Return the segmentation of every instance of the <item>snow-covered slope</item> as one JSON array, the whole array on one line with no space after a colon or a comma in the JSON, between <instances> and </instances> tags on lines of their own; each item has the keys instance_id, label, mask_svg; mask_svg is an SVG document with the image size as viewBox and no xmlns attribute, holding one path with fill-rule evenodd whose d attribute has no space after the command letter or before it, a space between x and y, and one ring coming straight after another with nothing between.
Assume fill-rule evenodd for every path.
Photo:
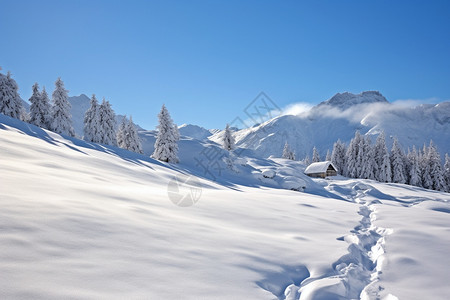
<instances>
[{"instance_id":1,"label":"snow-covered slope","mask_svg":"<svg viewBox=\"0 0 450 300\"><path fill-rule=\"evenodd\" d=\"M333 144L338 139L348 143L358 129L363 134L369 134L375 138L383 129L388 137L396 136L404 148L415 146L420 147L432 139L441 153L450 152L450 102L445 102L434 105L421 105L413 107L397 104L391 104L378 92L364 92L357 95L349 93L338 94L308 111L299 115L283 115L270 120L258 126L241 130L235 133L237 145L254 150L256 154L262 157L281 156L283 145L287 141L296 152L298 158L304 158L307 154L311 156L312 149L315 145L323 157ZM212 141L220 142L221 132L210 137ZM391 147L392 139L388 138L387 143Z\"/></svg>"},{"instance_id":2,"label":"snow-covered slope","mask_svg":"<svg viewBox=\"0 0 450 300\"><path fill-rule=\"evenodd\" d=\"M49 132L0 114L0 168L2 175L0 182L0 299L21 298L44 299L54 298L107 299L141 298L156 299L342 299L359 298L360 293L371 300L386 297L404 299L445 299L450 292L448 284L450 239L449 230L450 195L399 184L384 184L363 180L313 180L305 178L305 193L280 189L277 180L287 182L300 178L303 165L282 159L266 160L243 156L237 159L236 170L225 170L215 181L209 180L193 160L201 151L216 145L185 138L180 143L180 165L165 164L121 149L88 143ZM180 185L173 191L173 179L195 174L201 185L195 187L199 201L189 208L176 206L172 202L174 195L192 195L192 187Z\"/></svg>"},{"instance_id":3,"label":"snow-covered slope","mask_svg":"<svg viewBox=\"0 0 450 300\"><path fill-rule=\"evenodd\" d=\"M202 127L197 125L188 124L184 124L178 127L181 136L189 137L200 140L205 140L215 132L214 130L208 130Z\"/></svg>"}]
</instances>

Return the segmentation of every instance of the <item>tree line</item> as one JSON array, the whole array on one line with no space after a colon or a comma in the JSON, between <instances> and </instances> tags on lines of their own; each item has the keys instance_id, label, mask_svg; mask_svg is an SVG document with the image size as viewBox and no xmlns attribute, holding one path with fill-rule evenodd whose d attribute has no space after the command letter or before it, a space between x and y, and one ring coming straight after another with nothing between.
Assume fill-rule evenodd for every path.
<instances>
[{"instance_id":1,"label":"tree line","mask_svg":"<svg viewBox=\"0 0 450 300\"><path fill-rule=\"evenodd\" d=\"M31 104L29 113L24 109L18 90L19 86L8 71L7 75L0 73L0 113L57 133L75 137L75 132L72 125L72 117L70 113L71 105L68 99L68 90L64 88L64 83L59 77L55 83L55 88L52 94L51 102L45 88L40 92L38 82L32 86L32 94L29 100ZM143 153L142 146L136 127L131 118L127 119L126 115L116 129L116 116L109 102L104 99L100 105L97 100L96 95L92 95L89 108L86 112L84 118L83 138L85 141L115 146L138 153ZM173 123L167 110L164 105L158 118L160 122L158 136L155 146L155 151L151 157L168 162L178 162L176 142L179 138L177 127ZM160 150L164 147L168 147L168 151Z\"/></svg>"},{"instance_id":2,"label":"tree line","mask_svg":"<svg viewBox=\"0 0 450 300\"><path fill-rule=\"evenodd\" d=\"M428 146L424 145L422 149L418 149L414 146L406 152L403 150L397 138L393 138L392 149L388 151L384 131L379 134L373 146L369 136L362 135L357 130L355 134L348 146L340 140L334 143L332 152L327 151L327 156L325 160L330 161L335 165L339 174L348 177L353 178L370 179L388 183L388 182L407 184L434 190L450 192L450 158L448 154L445 154L445 162L442 166L441 157L435 145L431 140ZM295 154L286 142L283 154L283 158L295 159ZM316 147L314 147L312 162L319 162L321 159ZM303 161L306 165L310 165L310 160L307 155Z\"/></svg>"}]
</instances>

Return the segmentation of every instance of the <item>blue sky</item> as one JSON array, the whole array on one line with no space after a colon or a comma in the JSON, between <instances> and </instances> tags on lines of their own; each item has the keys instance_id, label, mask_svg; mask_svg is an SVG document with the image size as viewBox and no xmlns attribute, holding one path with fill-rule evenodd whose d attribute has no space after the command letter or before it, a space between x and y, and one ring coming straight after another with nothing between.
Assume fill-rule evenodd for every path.
<instances>
[{"instance_id":1,"label":"blue sky","mask_svg":"<svg viewBox=\"0 0 450 300\"><path fill-rule=\"evenodd\" d=\"M391 101L399 99L433 99L437 101L450 100L450 1L176 1L20 1L1 1L0 24L2 31L0 47L0 65L5 73L9 69L19 85L22 98L29 99L33 82L43 85L51 92L56 78L60 75L71 95L95 93L98 98L106 97L118 114L132 114L135 121L145 128L154 129L161 105L165 102L176 124L193 123L209 128L221 128L237 116L241 116L244 108L263 90L280 108L296 102L318 103L339 92L348 91L356 93L366 90L379 90Z\"/></svg>"}]
</instances>

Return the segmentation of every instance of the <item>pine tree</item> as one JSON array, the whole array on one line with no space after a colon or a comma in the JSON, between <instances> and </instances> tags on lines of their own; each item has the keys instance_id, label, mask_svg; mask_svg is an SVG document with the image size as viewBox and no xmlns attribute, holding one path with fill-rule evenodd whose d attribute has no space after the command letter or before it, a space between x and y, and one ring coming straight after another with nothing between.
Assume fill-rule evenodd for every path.
<instances>
[{"instance_id":1,"label":"pine tree","mask_svg":"<svg viewBox=\"0 0 450 300\"><path fill-rule=\"evenodd\" d=\"M422 186L421 178L420 173L420 168L418 155L415 146L413 146L413 148L412 152L408 153L408 159L410 167L409 170L409 184L415 186Z\"/></svg>"},{"instance_id":2,"label":"pine tree","mask_svg":"<svg viewBox=\"0 0 450 300\"><path fill-rule=\"evenodd\" d=\"M102 103L99 108L99 118L98 116L100 126L99 129L99 143L115 146L117 145L115 127L116 127L115 114L111 107L110 102L103 99Z\"/></svg>"},{"instance_id":3,"label":"pine tree","mask_svg":"<svg viewBox=\"0 0 450 300\"><path fill-rule=\"evenodd\" d=\"M73 137L75 136L75 133L72 124L71 116L70 112L71 106L68 100L68 91L64 88L64 84L60 77L55 81L55 89L52 95L53 102L52 117L52 130L57 133L69 135Z\"/></svg>"},{"instance_id":4,"label":"pine tree","mask_svg":"<svg viewBox=\"0 0 450 300\"><path fill-rule=\"evenodd\" d=\"M430 175L432 184L431 188L438 191L444 191L446 185L444 181L443 172L441 164L441 159L439 154L437 150L432 141L430 141L430 144L428 148L428 160L430 171Z\"/></svg>"},{"instance_id":5,"label":"pine tree","mask_svg":"<svg viewBox=\"0 0 450 300\"><path fill-rule=\"evenodd\" d=\"M288 143L286 141L285 144L283 151L282 158L288 159L291 160L295 160L295 154L291 149Z\"/></svg>"},{"instance_id":6,"label":"pine tree","mask_svg":"<svg viewBox=\"0 0 450 300\"><path fill-rule=\"evenodd\" d=\"M313 150L313 156L312 160L313 164L315 162L319 162L321 161L320 156L318 152L316 147L314 145Z\"/></svg>"},{"instance_id":7,"label":"pine tree","mask_svg":"<svg viewBox=\"0 0 450 300\"><path fill-rule=\"evenodd\" d=\"M307 166L309 166L311 163L309 155L305 155L307 156L303 159L303 163Z\"/></svg>"},{"instance_id":8,"label":"pine tree","mask_svg":"<svg viewBox=\"0 0 450 300\"><path fill-rule=\"evenodd\" d=\"M428 154L428 150L425 144L421 152L420 159L421 172L421 176L422 186L427 189L432 189L433 185L433 180L432 182L430 163Z\"/></svg>"},{"instance_id":9,"label":"pine tree","mask_svg":"<svg viewBox=\"0 0 450 300\"><path fill-rule=\"evenodd\" d=\"M331 158L332 163L336 166L337 170L340 175L344 175L344 170L346 163L345 159L346 155L346 147L344 143L342 143L338 138L338 141L334 143Z\"/></svg>"},{"instance_id":10,"label":"pine tree","mask_svg":"<svg viewBox=\"0 0 450 300\"><path fill-rule=\"evenodd\" d=\"M446 187L445 191L449 193L450 193L450 158L448 154L446 152L445 157L445 162L444 166L443 175L446 185Z\"/></svg>"},{"instance_id":11,"label":"pine tree","mask_svg":"<svg viewBox=\"0 0 450 300\"><path fill-rule=\"evenodd\" d=\"M361 136L359 131L356 131L355 136L351 141L346 153L346 157L345 176L353 178L357 178L359 174L358 169L359 168L358 163L358 156L360 145L361 140Z\"/></svg>"},{"instance_id":12,"label":"pine tree","mask_svg":"<svg viewBox=\"0 0 450 300\"><path fill-rule=\"evenodd\" d=\"M174 124L166 107L163 105L161 110L158 116L159 121L157 138L155 142L154 151L151 157L159 160L171 163L175 163L180 162L177 155L178 151L178 146L179 134L178 129L175 124Z\"/></svg>"},{"instance_id":13,"label":"pine tree","mask_svg":"<svg viewBox=\"0 0 450 300\"><path fill-rule=\"evenodd\" d=\"M45 129L50 129L51 120L50 118L51 108L48 97L44 87L42 93L39 92L39 87L37 83L35 83L32 88L33 89L33 93L29 100L31 104L30 109L30 113L28 123L38 126Z\"/></svg>"},{"instance_id":14,"label":"pine tree","mask_svg":"<svg viewBox=\"0 0 450 300\"><path fill-rule=\"evenodd\" d=\"M368 179L375 179L375 170L377 169L374 152L374 147L371 146L371 141L369 136L366 136L364 140L364 146L363 144L364 150L363 149L364 157L362 160L362 165L363 163L361 174L361 178Z\"/></svg>"},{"instance_id":15,"label":"pine tree","mask_svg":"<svg viewBox=\"0 0 450 300\"><path fill-rule=\"evenodd\" d=\"M331 154L329 149L328 148L326 155L326 161L331 161Z\"/></svg>"},{"instance_id":16,"label":"pine tree","mask_svg":"<svg viewBox=\"0 0 450 300\"><path fill-rule=\"evenodd\" d=\"M366 139L362 136L361 136L359 144L357 146L358 148L356 160L356 178L364 178L363 176L365 165L365 160L368 149L366 145Z\"/></svg>"},{"instance_id":17,"label":"pine tree","mask_svg":"<svg viewBox=\"0 0 450 300\"><path fill-rule=\"evenodd\" d=\"M124 116L120 124L117 132L117 136L116 138L118 147L125 149L127 149L126 136L127 126L128 122L127 121L126 116Z\"/></svg>"},{"instance_id":18,"label":"pine tree","mask_svg":"<svg viewBox=\"0 0 450 300\"><path fill-rule=\"evenodd\" d=\"M376 141L374 152L375 160L377 168L375 175L376 180L383 182L391 182L392 175L390 159L388 150L386 146L384 132L381 132Z\"/></svg>"},{"instance_id":19,"label":"pine tree","mask_svg":"<svg viewBox=\"0 0 450 300\"><path fill-rule=\"evenodd\" d=\"M127 136L129 140L127 149L133 152L140 153L138 154L143 154L143 151L141 142L138 133L137 129L134 123L133 124L132 116L130 116L130 119L128 123L126 128ZM178 133L178 129L176 129L177 131ZM179 134L177 137L179 138Z\"/></svg>"},{"instance_id":20,"label":"pine tree","mask_svg":"<svg viewBox=\"0 0 450 300\"><path fill-rule=\"evenodd\" d=\"M391 162L392 178L392 182L397 183L406 183L405 171L404 160L404 154L400 146L397 138L394 138L393 145L391 150L391 154L390 158Z\"/></svg>"},{"instance_id":21,"label":"pine tree","mask_svg":"<svg viewBox=\"0 0 450 300\"><path fill-rule=\"evenodd\" d=\"M223 138L223 148L228 151L231 151L235 149L235 140L229 127L229 124L227 124L225 130Z\"/></svg>"},{"instance_id":22,"label":"pine tree","mask_svg":"<svg viewBox=\"0 0 450 300\"><path fill-rule=\"evenodd\" d=\"M18 93L18 86L15 80L11 77L11 73L9 71L6 76L0 73L0 113L15 118L25 121L26 119L26 113L22 105L21 99Z\"/></svg>"},{"instance_id":23,"label":"pine tree","mask_svg":"<svg viewBox=\"0 0 450 300\"><path fill-rule=\"evenodd\" d=\"M84 129L83 127L84 135L84 140L88 142L92 142L99 143L100 141L99 133L100 133L99 112L99 108L98 101L93 93L90 103L90 107L86 112L84 118Z\"/></svg>"}]
</instances>

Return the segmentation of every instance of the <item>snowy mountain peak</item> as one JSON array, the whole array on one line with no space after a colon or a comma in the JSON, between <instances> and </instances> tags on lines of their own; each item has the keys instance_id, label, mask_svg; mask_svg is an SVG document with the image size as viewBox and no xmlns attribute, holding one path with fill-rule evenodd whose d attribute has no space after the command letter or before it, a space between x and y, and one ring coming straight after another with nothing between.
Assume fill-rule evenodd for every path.
<instances>
[{"instance_id":1,"label":"snowy mountain peak","mask_svg":"<svg viewBox=\"0 0 450 300\"><path fill-rule=\"evenodd\" d=\"M355 94L347 92L342 93L338 93L328 100L320 103L317 107L320 107L326 105L336 107L342 109L346 109L352 106L360 104L375 103L390 103L386 99L380 92L376 91L365 91L359 94Z\"/></svg>"}]
</instances>

